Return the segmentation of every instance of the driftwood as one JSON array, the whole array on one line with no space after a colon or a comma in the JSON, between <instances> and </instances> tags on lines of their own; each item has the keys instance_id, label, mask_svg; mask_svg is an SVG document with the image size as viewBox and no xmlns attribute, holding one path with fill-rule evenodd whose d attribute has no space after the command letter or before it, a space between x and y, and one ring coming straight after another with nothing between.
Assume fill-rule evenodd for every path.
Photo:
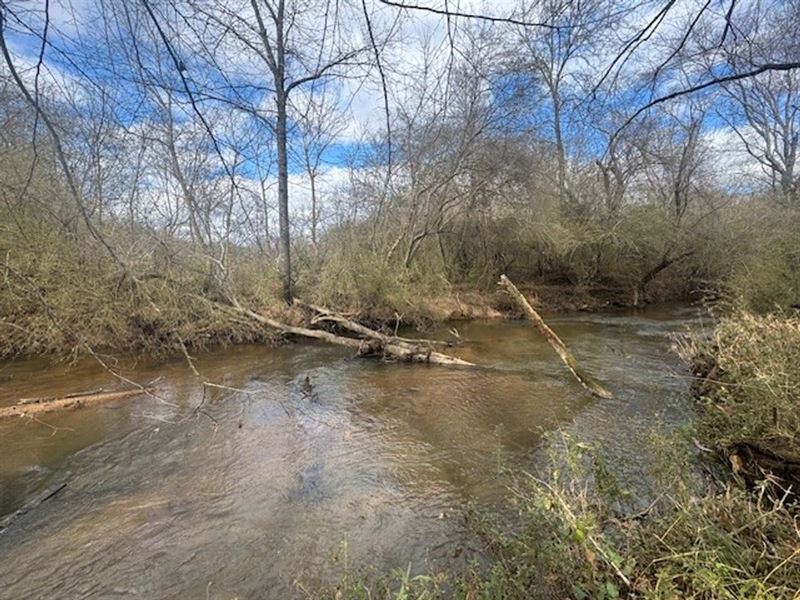
<instances>
[{"instance_id":1,"label":"driftwood","mask_svg":"<svg viewBox=\"0 0 800 600\"><path fill-rule=\"evenodd\" d=\"M107 391L105 388L100 387L82 392L73 393L61 396L34 397L30 398L22 398L16 401L16 405L29 404L36 404L49 402L55 400L69 399L98 394Z\"/></svg>"},{"instance_id":2,"label":"driftwood","mask_svg":"<svg viewBox=\"0 0 800 600\"><path fill-rule=\"evenodd\" d=\"M95 393L73 394L56 398L24 399L15 405L0 408L0 418L32 416L58 410L75 409L140 395L146 392L142 389Z\"/></svg>"},{"instance_id":3,"label":"driftwood","mask_svg":"<svg viewBox=\"0 0 800 600\"><path fill-rule=\"evenodd\" d=\"M368 339L377 339L385 343L394 343L398 342L407 344L418 345L453 347L456 344L442 340L438 340L419 338L407 338L394 335L388 335L369 328L325 307L305 302L295 299L294 304L300 307L315 313L316 316L312 319L312 323L325 322L332 322L350 331Z\"/></svg>"},{"instance_id":4,"label":"driftwood","mask_svg":"<svg viewBox=\"0 0 800 600\"><path fill-rule=\"evenodd\" d=\"M66 483L61 483L54 486L49 487L29 500L21 507L0 520L0 533L4 532L13 522L31 510L37 507L44 502L50 499L61 491L66 487Z\"/></svg>"},{"instance_id":5,"label":"driftwood","mask_svg":"<svg viewBox=\"0 0 800 600\"><path fill-rule=\"evenodd\" d=\"M506 290L524 312L539 332L543 335L578 381L595 396L608 399L612 397L611 392L602 387L592 376L580 368L575 358L564 343L533 308L524 296L517 288L505 275L501 275L499 285Z\"/></svg>"},{"instance_id":6,"label":"driftwood","mask_svg":"<svg viewBox=\"0 0 800 600\"><path fill-rule=\"evenodd\" d=\"M361 339L342 336L323 330L289 325L240 306L230 308L258 322L283 332L285 334L316 339L329 343L354 349L360 357L379 356L404 362L427 363L447 366L474 367L473 363L433 351L431 347L423 344L414 344L385 335L338 316L337 323L352 331L366 329L370 334L364 333Z\"/></svg>"}]
</instances>

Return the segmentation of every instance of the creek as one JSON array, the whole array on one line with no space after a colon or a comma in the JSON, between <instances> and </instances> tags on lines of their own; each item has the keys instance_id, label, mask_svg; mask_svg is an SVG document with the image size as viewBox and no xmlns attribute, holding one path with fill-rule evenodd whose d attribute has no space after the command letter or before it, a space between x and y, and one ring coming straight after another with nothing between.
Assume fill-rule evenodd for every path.
<instances>
[{"instance_id":1,"label":"creek","mask_svg":"<svg viewBox=\"0 0 800 600\"><path fill-rule=\"evenodd\" d=\"M299 342L276 348L242 346L202 353L195 362L204 379L226 387L203 387L183 359L118 365L124 375L141 383L158 378L159 398L141 397L88 408L0 422L0 515L10 513L42 489L65 481L64 490L17 520L0 535L0 597L5 598L66 598L229 599L309 597L304 591L334 584L343 574L367 568L453 570L481 557L481 545L462 517L466 506L502 510L509 471L540 469L550 433L562 429L588 443L601 445L632 485L648 477L647 435L655 426L681 424L691 417L687 371L670 349L670 335L701 324L700 312L689 307L655 307L640 311L559 315L546 318L586 368L614 392L613 400L594 399L569 374L550 347L527 322L498 321L455 323L466 343L452 354L491 368L469 370L355 359L347 349ZM57 395L111 385L115 380L91 360L69 365L38 359L0 363L0 407L23 397ZM424 335L445 335L447 328Z\"/></svg>"}]
</instances>

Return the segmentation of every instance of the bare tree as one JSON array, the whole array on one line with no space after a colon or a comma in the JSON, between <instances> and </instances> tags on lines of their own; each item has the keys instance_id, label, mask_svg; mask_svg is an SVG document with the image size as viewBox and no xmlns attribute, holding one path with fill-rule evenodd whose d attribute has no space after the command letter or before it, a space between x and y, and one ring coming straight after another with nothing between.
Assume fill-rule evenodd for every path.
<instances>
[{"instance_id":1,"label":"bare tree","mask_svg":"<svg viewBox=\"0 0 800 600\"><path fill-rule=\"evenodd\" d=\"M269 75L269 81L259 89L270 94L275 111L266 111L263 106L247 102L239 95L235 100L236 106L273 123L277 165L277 190L279 221L279 252L284 301L291 304L293 297L288 182L290 166L290 130L289 103L292 92L342 74L366 53L366 47L352 31L345 31L348 15L360 14L354 6L349 13L347 4L330 0L303 2L296 0L253 0L209 6L194 0L187 0L198 20L211 33L197 40L200 47L212 56L210 62L221 66L231 56L221 57L214 55L220 48L219 42L227 42L227 52L240 52L261 62Z\"/></svg>"},{"instance_id":2,"label":"bare tree","mask_svg":"<svg viewBox=\"0 0 800 600\"><path fill-rule=\"evenodd\" d=\"M309 92L292 103L293 113L298 124L300 143L301 160L309 181L310 193L309 226L312 244L317 247L319 228L322 217L321 199L318 187L320 175L325 166L325 157L344 129L345 125L339 106L339 98L333 94L333 90L322 89L318 91L312 87Z\"/></svg>"},{"instance_id":3,"label":"bare tree","mask_svg":"<svg viewBox=\"0 0 800 600\"><path fill-rule=\"evenodd\" d=\"M589 64L593 52L597 50L603 29L607 21L608 5L602 0L594 0L590 2L576 3L565 0L547 0L543 2L532 2L523 9L523 14L543 14L546 22L554 26L549 28L520 26L515 30L520 45L512 47L512 67L515 76L525 76L526 71L534 75L524 83L532 88L541 87L549 104L549 116L557 165L557 187L560 201L564 203L574 198L569 180L567 131L574 129L577 124L576 115L572 112L581 97L582 83L579 70Z\"/></svg>"},{"instance_id":4,"label":"bare tree","mask_svg":"<svg viewBox=\"0 0 800 600\"><path fill-rule=\"evenodd\" d=\"M800 202L800 111L800 71L796 70L766 71L754 77L729 81L722 86L728 102L721 103L718 111L738 137L749 155L753 157L767 175L771 187L783 201L793 204ZM764 62L788 61L799 54L797 28L800 24L800 9L795 2L778 7L769 7L758 3L739 9L746 21L735 30L724 47L723 57L730 70L739 71ZM708 69L712 71L719 66L709 63Z\"/></svg>"}]
</instances>

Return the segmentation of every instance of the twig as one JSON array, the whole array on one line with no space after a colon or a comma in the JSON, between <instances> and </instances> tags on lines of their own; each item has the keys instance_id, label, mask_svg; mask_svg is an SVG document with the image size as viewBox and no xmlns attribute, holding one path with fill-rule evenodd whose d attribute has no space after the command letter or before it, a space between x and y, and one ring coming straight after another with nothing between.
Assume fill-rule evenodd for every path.
<instances>
[{"instance_id":1,"label":"twig","mask_svg":"<svg viewBox=\"0 0 800 600\"><path fill-rule=\"evenodd\" d=\"M59 431L67 431L72 432L76 431L72 428L64 427L57 427L43 421L39 419L33 415L28 415L28 418L35 422L45 426L52 430L51 437L55 435Z\"/></svg>"},{"instance_id":2,"label":"twig","mask_svg":"<svg viewBox=\"0 0 800 600\"><path fill-rule=\"evenodd\" d=\"M45 490L25 503L24 505L0 521L0 533L6 531L14 521L28 512L56 495L66 487L67 483L60 483Z\"/></svg>"}]
</instances>

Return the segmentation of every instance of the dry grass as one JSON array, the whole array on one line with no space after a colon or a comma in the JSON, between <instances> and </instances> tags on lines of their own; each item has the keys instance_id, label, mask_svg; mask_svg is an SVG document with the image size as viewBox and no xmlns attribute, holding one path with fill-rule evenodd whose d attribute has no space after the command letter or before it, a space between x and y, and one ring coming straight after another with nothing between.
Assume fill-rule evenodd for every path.
<instances>
[{"instance_id":1,"label":"dry grass","mask_svg":"<svg viewBox=\"0 0 800 600\"><path fill-rule=\"evenodd\" d=\"M800 315L773 315L761 316L740 312L721 321L715 331L713 345L717 369L704 400L707 404L702 430L710 440L723 444L746 438L765 439L779 439L800 447L800 336Z\"/></svg>"}]
</instances>

